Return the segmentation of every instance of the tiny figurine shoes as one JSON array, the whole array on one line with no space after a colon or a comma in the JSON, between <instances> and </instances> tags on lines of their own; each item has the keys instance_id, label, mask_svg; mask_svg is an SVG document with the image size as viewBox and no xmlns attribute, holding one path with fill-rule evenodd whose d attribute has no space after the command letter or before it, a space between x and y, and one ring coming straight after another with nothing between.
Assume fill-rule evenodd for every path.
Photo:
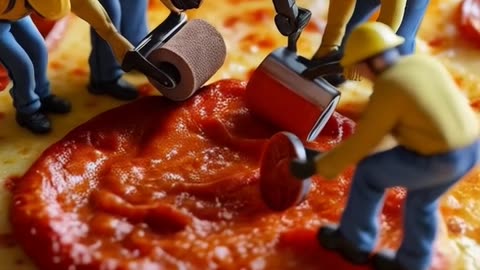
<instances>
[{"instance_id":1,"label":"tiny figurine shoes","mask_svg":"<svg viewBox=\"0 0 480 270\"><path fill-rule=\"evenodd\" d=\"M330 225L325 225L320 228L317 237L322 247L326 249L335 251L342 255L344 258L353 264L366 264L369 262L370 252L360 250L347 240L343 237L341 233L336 226Z\"/></svg>"},{"instance_id":2,"label":"tiny figurine shoes","mask_svg":"<svg viewBox=\"0 0 480 270\"><path fill-rule=\"evenodd\" d=\"M407 270L406 268L401 265L395 257L395 253L391 252L382 251L372 256L372 261L373 269L378 270Z\"/></svg>"},{"instance_id":3,"label":"tiny figurine shoes","mask_svg":"<svg viewBox=\"0 0 480 270\"><path fill-rule=\"evenodd\" d=\"M48 95L40 100L41 104L41 109L40 107L41 112L46 113L50 113L63 114L67 113L71 111L71 103L65 99L59 97L55 95Z\"/></svg>"},{"instance_id":4,"label":"tiny figurine shoes","mask_svg":"<svg viewBox=\"0 0 480 270\"><path fill-rule=\"evenodd\" d=\"M133 85L120 78L112 82L92 83L88 86L88 90L91 94L98 95L108 95L119 100L123 100L127 101L136 99L139 95L138 91Z\"/></svg>"},{"instance_id":5,"label":"tiny figurine shoes","mask_svg":"<svg viewBox=\"0 0 480 270\"><path fill-rule=\"evenodd\" d=\"M50 121L45 114L39 111L38 111L31 114L26 114L18 112L17 112L16 116L16 120L19 125L29 130L33 133L38 134L45 134L50 132L51 130L51 123Z\"/></svg>"}]
</instances>

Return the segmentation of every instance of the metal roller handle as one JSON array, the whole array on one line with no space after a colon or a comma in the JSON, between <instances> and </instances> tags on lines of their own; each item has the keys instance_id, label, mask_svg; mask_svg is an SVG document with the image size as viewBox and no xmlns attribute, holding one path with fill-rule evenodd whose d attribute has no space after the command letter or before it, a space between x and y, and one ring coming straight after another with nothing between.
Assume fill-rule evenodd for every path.
<instances>
[{"instance_id":1,"label":"metal roller handle","mask_svg":"<svg viewBox=\"0 0 480 270\"><path fill-rule=\"evenodd\" d=\"M136 69L148 77L156 81L164 87L170 89L176 88L177 83L174 77L166 70L162 70L157 67L147 59L148 55L154 50L164 44L187 23L187 18L185 14L181 13L171 12L167 18L146 36L134 50L127 53L122 63L122 69L127 72Z\"/></svg>"},{"instance_id":2,"label":"metal roller handle","mask_svg":"<svg viewBox=\"0 0 480 270\"><path fill-rule=\"evenodd\" d=\"M297 52L297 42L303 30L308 24L310 20L311 16L310 10L303 8L297 6L295 0L273 0L274 5L276 13L279 13L275 17L275 23L277 28L281 34L288 37L288 44L287 48L292 51Z\"/></svg>"}]
</instances>

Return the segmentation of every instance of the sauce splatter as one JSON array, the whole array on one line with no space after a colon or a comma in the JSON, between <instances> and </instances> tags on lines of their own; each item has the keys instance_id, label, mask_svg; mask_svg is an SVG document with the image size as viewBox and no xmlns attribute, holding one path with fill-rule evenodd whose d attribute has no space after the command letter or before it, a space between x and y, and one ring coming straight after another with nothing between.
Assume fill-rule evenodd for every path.
<instances>
[{"instance_id":1,"label":"sauce splatter","mask_svg":"<svg viewBox=\"0 0 480 270\"><path fill-rule=\"evenodd\" d=\"M137 87L137 88L139 92L140 96L149 96L153 94L156 90L150 83L146 83Z\"/></svg>"},{"instance_id":2,"label":"sauce splatter","mask_svg":"<svg viewBox=\"0 0 480 270\"><path fill-rule=\"evenodd\" d=\"M15 183L21 178L18 176L13 176L9 177L5 180L4 185L5 189L10 192L14 189Z\"/></svg>"},{"instance_id":3,"label":"sauce splatter","mask_svg":"<svg viewBox=\"0 0 480 270\"><path fill-rule=\"evenodd\" d=\"M83 77L87 76L89 73L87 69L85 68L76 68L72 70L72 73L74 76Z\"/></svg>"}]
</instances>

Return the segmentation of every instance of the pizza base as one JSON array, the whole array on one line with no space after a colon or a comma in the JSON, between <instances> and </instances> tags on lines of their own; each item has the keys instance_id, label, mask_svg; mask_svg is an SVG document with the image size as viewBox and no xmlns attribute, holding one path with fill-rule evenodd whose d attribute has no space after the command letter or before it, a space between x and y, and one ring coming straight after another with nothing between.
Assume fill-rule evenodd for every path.
<instances>
[{"instance_id":1,"label":"pizza base","mask_svg":"<svg viewBox=\"0 0 480 270\"><path fill-rule=\"evenodd\" d=\"M52 116L54 128L53 134L43 137L35 136L17 126L14 120L14 113L8 91L0 92L0 167L0 178L3 183L0 193L0 209L7 209L11 198L7 188L11 177L22 175L39 155L50 145L61 138L70 130L99 113L124 104L111 98L88 95L85 88L88 78L88 69L87 60L89 49L88 25L76 17L72 16L67 33L55 51L50 54L50 76L54 92L73 100L73 112L65 116ZM246 79L248 74L271 51L270 47L251 46L251 42L267 41L273 37L274 48L286 44L286 39L278 34L271 16L272 5L270 1L258 0L253 6L250 1L220 1L206 0L201 9L190 12L191 18L197 17L205 19L215 25L224 36L229 53L225 65L210 81L230 77ZM461 42L453 24L453 12L460 0L433 0L426 16L419 35L424 41L419 42L420 51L432 53L442 60L453 74L462 79L462 88L473 103L480 99L480 83L478 75L480 68L480 51L466 42ZM446 227L451 238L439 240L445 243L442 248L448 249L455 259L455 269L480 269L480 228L480 213L473 209L480 209L480 200L477 199L480 170L475 170L442 200L442 213L447 216ZM0 253L1 269L35 269L18 247L10 245L8 235L10 228L7 217L7 211L0 211ZM299 44L299 50L306 56L311 56L320 40L326 13L327 1L311 1L299 1L299 5L311 8L315 18L310 29L302 37ZM349 82L341 88L342 96L340 110L355 118L361 111L370 93L370 84L363 82ZM167 15L167 11L159 4L155 4L149 14L150 27L156 26ZM147 82L144 77L129 73L126 78L139 86ZM254 20L264 22L262 26L252 30L248 25ZM157 94L146 86L146 94ZM233 10L232 3L237 3ZM464 190L471 190L470 194Z\"/></svg>"}]
</instances>

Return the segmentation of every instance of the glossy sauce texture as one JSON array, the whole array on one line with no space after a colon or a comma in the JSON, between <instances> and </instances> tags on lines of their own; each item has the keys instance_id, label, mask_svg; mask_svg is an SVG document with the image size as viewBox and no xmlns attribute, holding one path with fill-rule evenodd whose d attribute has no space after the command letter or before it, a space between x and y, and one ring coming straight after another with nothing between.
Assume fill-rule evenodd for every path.
<instances>
[{"instance_id":1,"label":"glossy sauce texture","mask_svg":"<svg viewBox=\"0 0 480 270\"><path fill-rule=\"evenodd\" d=\"M328 265L341 269L366 269L351 266L332 253L321 250L315 242L315 231L323 222L338 221L347 195L352 169L330 183L314 177L311 194L303 204L280 213L273 213L264 206L260 199L258 183L258 163L263 146L269 137L278 131L259 120L249 112L244 99L245 83L232 80L224 80L201 89L198 95L183 103L174 103L157 96L146 97L102 114L70 132L66 137L46 150L14 187L11 217L15 237L27 253L42 270L89 269L261 269L332 269ZM382 247L395 247L399 245L402 190L395 190L389 194L381 220L383 229L381 240ZM323 151L330 148L353 131L353 122L336 114L318 140L310 146Z\"/></svg>"}]
</instances>

